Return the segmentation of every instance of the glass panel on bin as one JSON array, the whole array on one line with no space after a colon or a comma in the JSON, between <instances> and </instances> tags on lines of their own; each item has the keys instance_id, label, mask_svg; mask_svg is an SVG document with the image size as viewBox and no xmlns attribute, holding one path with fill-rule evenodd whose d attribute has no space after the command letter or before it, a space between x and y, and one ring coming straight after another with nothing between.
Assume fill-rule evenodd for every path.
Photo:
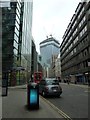
<instances>
[{"instance_id":1,"label":"glass panel on bin","mask_svg":"<svg viewBox=\"0 0 90 120\"><path fill-rule=\"evenodd\" d=\"M37 90L35 89L31 89L30 92L30 103L32 104L36 104L37 102Z\"/></svg>"}]
</instances>

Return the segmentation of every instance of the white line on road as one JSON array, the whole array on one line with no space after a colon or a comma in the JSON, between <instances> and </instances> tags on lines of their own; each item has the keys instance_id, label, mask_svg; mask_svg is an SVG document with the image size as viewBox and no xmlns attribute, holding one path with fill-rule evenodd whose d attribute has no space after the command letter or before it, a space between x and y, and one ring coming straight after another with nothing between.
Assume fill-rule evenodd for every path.
<instances>
[{"instance_id":1,"label":"white line on road","mask_svg":"<svg viewBox=\"0 0 90 120\"><path fill-rule=\"evenodd\" d=\"M90 91L86 91L88 90L84 91L85 92L89 93Z\"/></svg>"},{"instance_id":2,"label":"white line on road","mask_svg":"<svg viewBox=\"0 0 90 120\"><path fill-rule=\"evenodd\" d=\"M72 120L68 115L58 108L53 104L46 99L44 97L40 96L44 101L48 103L51 107L61 115L67 120Z\"/></svg>"},{"instance_id":3,"label":"white line on road","mask_svg":"<svg viewBox=\"0 0 90 120\"><path fill-rule=\"evenodd\" d=\"M82 85L74 84L68 84L70 85L80 87L84 88L88 88L90 87L86 85Z\"/></svg>"}]
</instances>

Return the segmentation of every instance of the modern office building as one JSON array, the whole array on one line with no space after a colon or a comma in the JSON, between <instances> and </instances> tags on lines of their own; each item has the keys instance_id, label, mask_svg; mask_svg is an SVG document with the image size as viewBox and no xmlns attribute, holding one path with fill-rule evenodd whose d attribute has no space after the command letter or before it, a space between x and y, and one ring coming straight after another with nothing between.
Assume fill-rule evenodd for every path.
<instances>
[{"instance_id":1,"label":"modern office building","mask_svg":"<svg viewBox=\"0 0 90 120\"><path fill-rule=\"evenodd\" d=\"M71 20L63 36L63 40L60 46L61 60L61 65L62 79L69 79L72 81L70 82L75 82L88 83L90 79L90 47L90 2L80 2L77 7L75 11L75 14L73 15Z\"/></svg>"},{"instance_id":2,"label":"modern office building","mask_svg":"<svg viewBox=\"0 0 90 120\"><path fill-rule=\"evenodd\" d=\"M58 54L58 56L55 61L55 76L59 78L61 78L61 63L60 54Z\"/></svg>"},{"instance_id":3,"label":"modern office building","mask_svg":"<svg viewBox=\"0 0 90 120\"><path fill-rule=\"evenodd\" d=\"M41 42L40 45L40 53L42 57L42 65L45 70L47 78L48 76L49 78L49 72L46 71L49 71L50 66L51 68L52 60L52 55L58 55L60 50L59 51L60 46L59 42L52 37L52 34L49 38L48 36L47 39Z\"/></svg>"},{"instance_id":4,"label":"modern office building","mask_svg":"<svg viewBox=\"0 0 90 120\"><path fill-rule=\"evenodd\" d=\"M51 64L50 68L49 69L50 73L49 71L49 77L53 77L52 78L56 77L55 70L55 62L58 56L58 54L54 55L52 55Z\"/></svg>"},{"instance_id":5,"label":"modern office building","mask_svg":"<svg viewBox=\"0 0 90 120\"><path fill-rule=\"evenodd\" d=\"M37 72L43 72L42 63L42 59L41 55L37 53Z\"/></svg>"},{"instance_id":6,"label":"modern office building","mask_svg":"<svg viewBox=\"0 0 90 120\"><path fill-rule=\"evenodd\" d=\"M35 71L36 73L37 71L37 63L38 65L37 58L37 53L35 43L33 37L32 39L32 43L31 56L31 75L33 76Z\"/></svg>"},{"instance_id":7,"label":"modern office building","mask_svg":"<svg viewBox=\"0 0 90 120\"><path fill-rule=\"evenodd\" d=\"M28 2L21 2L21 0L17 0L17 2L12 1L8 0L10 1L1 1L0 3L0 7L2 10L2 66L3 80L8 79L8 84L10 85L23 84L27 82L30 77L31 67L31 46L32 32L31 31L32 27L32 13L33 3L32 1Z\"/></svg>"},{"instance_id":8,"label":"modern office building","mask_svg":"<svg viewBox=\"0 0 90 120\"><path fill-rule=\"evenodd\" d=\"M45 62L45 64L50 65L51 63L52 55L56 55L59 54L59 50L60 46L59 42L56 40L51 36L52 37L48 38L40 43L40 51L42 58L43 65Z\"/></svg>"}]
</instances>

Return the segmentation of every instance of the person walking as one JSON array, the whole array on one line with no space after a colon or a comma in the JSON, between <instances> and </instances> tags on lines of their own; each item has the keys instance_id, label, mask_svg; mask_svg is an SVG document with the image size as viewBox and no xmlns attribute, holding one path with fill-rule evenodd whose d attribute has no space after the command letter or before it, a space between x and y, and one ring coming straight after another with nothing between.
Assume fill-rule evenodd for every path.
<instances>
[{"instance_id":1,"label":"person walking","mask_svg":"<svg viewBox=\"0 0 90 120\"><path fill-rule=\"evenodd\" d=\"M68 86L70 82L68 78L67 81Z\"/></svg>"}]
</instances>

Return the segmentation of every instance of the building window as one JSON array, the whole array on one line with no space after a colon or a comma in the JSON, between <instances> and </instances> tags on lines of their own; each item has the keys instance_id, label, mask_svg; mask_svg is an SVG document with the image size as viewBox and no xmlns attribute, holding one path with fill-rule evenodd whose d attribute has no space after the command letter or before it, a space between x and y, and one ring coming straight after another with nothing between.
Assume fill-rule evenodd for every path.
<instances>
[{"instance_id":1,"label":"building window","mask_svg":"<svg viewBox=\"0 0 90 120\"><path fill-rule=\"evenodd\" d=\"M90 46L89 48L89 55L90 53Z\"/></svg>"},{"instance_id":2,"label":"building window","mask_svg":"<svg viewBox=\"0 0 90 120\"><path fill-rule=\"evenodd\" d=\"M86 17L85 15L79 24L79 28L82 26L86 19Z\"/></svg>"},{"instance_id":3,"label":"building window","mask_svg":"<svg viewBox=\"0 0 90 120\"><path fill-rule=\"evenodd\" d=\"M84 68L88 67L88 61L87 60L83 62L83 66Z\"/></svg>"},{"instance_id":4,"label":"building window","mask_svg":"<svg viewBox=\"0 0 90 120\"><path fill-rule=\"evenodd\" d=\"M76 53L76 48L74 48L74 53Z\"/></svg>"},{"instance_id":5,"label":"building window","mask_svg":"<svg viewBox=\"0 0 90 120\"><path fill-rule=\"evenodd\" d=\"M15 27L15 32L17 35L18 36L19 36L19 32L16 26Z\"/></svg>"},{"instance_id":6,"label":"building window","mask_svg":"<svg viewBox=\"0 0 90 120\"><path fill-rule=\"evenodd\" d=\"M73 51L71 51L70 54L71 57L73 55Z\"/></svg>"},{"instance_id":7,"label":"building window","mask_svg":"<svg viewBox=\"0 0 90 120\"><path fill-rule=\"evenodd\" d=\"M83 7L79 15L78 16L78 20L80 18L84 10L84 7Z\"/></svg>"},{"instance_id":8,"label":"building window","mask_svg":"<svg viewBox=\"0 0 90 120\"><path fill-rule=\"evenodd\" d=\"M75 44L78 40L78 36L77 36L73 43Z\"/></svg>"},{"instance_id":9,"label":"building window","mask_svg":"<svg viewBox=\"0 0 90 120\"><path fill-rule=\"evenodd\" d=\"M80 37L84 36L83 35L87 30L87 26L85 26L80 33Z\"/></svg>"},{"instance_id":10,"label":"building window","mask_svg":"<svg viewBox=\"0 0 90 120\"><path fill-rule=\"evenodd\" d=\"M88 55L88 48L87 48L82 52L83 56L84 57Z\"/></svg>"},{"instance_id":11,"label":"building window","mask_svg":"<svg viewBox=\"0 0 90 120\"><path fill-rule=\"evenodd\" d=\"M14 48L13 52L14 50L14 55L16 55L17 57L18 51L18 50Z\"/></svg>"},{"instance_id":12,"label":"building window","mask_svg":"<svg viewBox=\"0 0 90 120\"><path fill-rule=\"evenodd\" d=\"M88 14L90 14L90 7L88 10Z\"/></svg>"},{"instance_id":13,"label":"building window","mask_svg":"<svg viewBox=\"0 0 90 120\"><path fill-rule=\"evenodd\" d=\"M73 34L73 36L76 34L77 30L77 27Z\"/></svg>"}]
</instances>

